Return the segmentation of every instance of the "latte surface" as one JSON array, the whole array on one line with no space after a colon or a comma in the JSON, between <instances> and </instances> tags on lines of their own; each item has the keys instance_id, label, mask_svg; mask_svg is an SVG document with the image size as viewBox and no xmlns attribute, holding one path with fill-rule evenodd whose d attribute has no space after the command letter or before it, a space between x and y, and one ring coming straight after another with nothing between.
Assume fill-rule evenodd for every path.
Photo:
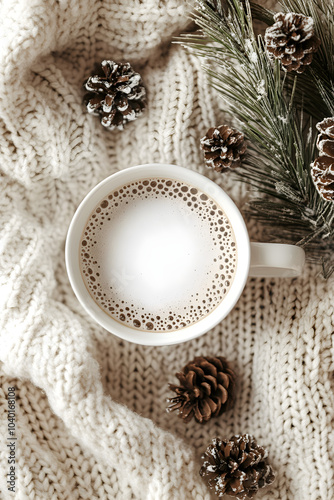
<instances>
[{"instance_id":1,"label":"latte surface","mask_svg":"<svg viewBox=\"0 0 334 500\"><path fill-rule=\"evenodd\" d=\"M136 181L112 191L95 207L86 224L80 244L80 260L81 272L87 289L99 307L115 320L131 327L146 331L174 331L194 324L210 313L224 300L233 281L237 262L237 252L235 238L229 221L223 211L214 200L198 189L180 181L163 178L152 178Z\"/></svg>"}]
</instances>

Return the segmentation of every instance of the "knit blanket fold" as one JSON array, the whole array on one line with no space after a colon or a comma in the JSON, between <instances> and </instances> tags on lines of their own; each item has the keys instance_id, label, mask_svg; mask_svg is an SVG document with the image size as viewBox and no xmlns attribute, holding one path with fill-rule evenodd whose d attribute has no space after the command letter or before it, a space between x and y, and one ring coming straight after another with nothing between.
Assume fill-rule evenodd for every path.
<instances>
[{"instance_id":1,"label":"knit blanket fold","mask_svg":"<svg viewBox=\"0 0 334 500\"><path fill-rule=\"evenodd\" d=\"M0 161L1 175L0 222L0 348L1 406L0 485L1 498L56 500L68 499L167 500L209 500L211 494L199 475L199 457L214 436L230 438L233 434L251 433L269 452L269 460L276 473L276 482L262 493L261 498L289 500L330 500L334 499L333 414L333 278L325 281L309 266L299 279L249 279L237 306L216 328L196 340L175 346L161 347L136 346L115 337L93 322L80 306L69 284L64 261L64 246L68 226L79 203L91 188L111 173L140 163L175 163L207 175L227 191L242 208L245 191L228 177L205 169L198 142L209 127L227 121L222 102L206 80L198 59L172 40L189 27L186 3L180 0L70 0L14 0L0 4ZM166 414L168 382L175 383L175 373L197 355L222 355L230 361L238 376L235 405L231 411L203 425L192 421L185 425L176 414ZM83 83L102 59L129 62L142 75L149 100L144 115L120 131L106 131L95 116L88 115L82 103ZM14 386L16 403L15 493L8 489L8 393ZM251 236L256 239L259 227L247 220Z\"/></svg>"}]
</instances>

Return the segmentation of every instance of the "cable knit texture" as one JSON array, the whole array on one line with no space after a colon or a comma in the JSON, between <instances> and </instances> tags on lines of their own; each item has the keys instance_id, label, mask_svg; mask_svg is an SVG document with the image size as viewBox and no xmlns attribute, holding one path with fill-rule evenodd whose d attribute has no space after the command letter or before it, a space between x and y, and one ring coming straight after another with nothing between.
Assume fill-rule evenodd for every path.
<instances>
[{"instance_id":1,"label":"cable knit texture","mask_svg":"<svg viewBox=\"0 0 334 500\"><path fill-rule=\"evenodd\" d=\"M201 172L220 184L242 208L246 191L226 177L205 168L198 142L209 127L226 122L222 102L207 83L197 58L187 53L180 45L170 43L174 36L190 28L184 0L48 0L12 0L0 3L0 46L1 288L0 331L1 407L0 486L1 498L56 500L96 499L139 500L209 500L210 493L199 475L198 456L215 436L230 438L233 434L250 433L269 451L269 460L276 472L276 482L261 494L262 498L289 500L330 500L334 499L333 474L333 278L326 282L312 269L306 269L301 278L292 280L250 279L236 307L222 323L197 340L171 347L143 347L121 341L94 323L77 302L69 283L64 264L64 245L67 229L78 204L91 188L113 172L141 163L174 163ZM176 415L165 413L169 382L176 382L174 374L197 355L217 355L227 357L239 376L234 409L202 426L193 421L186 425ZM129 62L141 74L149 95L145 114L122 131L106 131L95 117L88 115L82 103L84 81L103 58ZM7 430L6 401L8 387L17 386L17 483L15 496L7 490L5 475L8 470L5 442ZM259 227L247 221L252 239L259 238Z\"/></svg>"}]
</instances>

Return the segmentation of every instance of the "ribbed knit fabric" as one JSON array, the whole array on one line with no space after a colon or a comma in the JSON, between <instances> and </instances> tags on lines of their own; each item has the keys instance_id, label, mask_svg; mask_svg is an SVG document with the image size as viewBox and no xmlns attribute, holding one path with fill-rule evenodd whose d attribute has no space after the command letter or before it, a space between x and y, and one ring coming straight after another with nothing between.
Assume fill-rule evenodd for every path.
<instances>
[{"instance_id":1,"label":"ribbed knit fabric","mask_svg":"<svg viewBox=\"0 0 334 500\"><path fill-rule=\"evenodd\" d=\"M251 433L269 450L269 459L277 475L275 483L261 494L262 498L289 500L330 500L334 499L333 458L333 278L326 282L308 267L300 279L250 279L235 309L221 324L197 340L171 347L143 347L121 341L94 323L81 308L70 287L64 264L64 243L69 223L80 201L93 186L113 172L141 163L174 163L201 172L218 182L242 207L246 191L226 176L209 171L204 166L199 140L210 126L226 122L221 101L207 83L198 60L170 40L189 27L184 0L76 0L70 1L12 0L0 4L0 140L1 193L0 202L1 289L0 314L1 406L0 481L1 499L82 500L209 500L209 491L199 475L198 457L214 436L229 437L236 433ZM176 382L174 374L197 355L221 355L230 360L238 376L234 409L203 426L193 421L186 425L176 415L165 413L169 382ZM148 91L148 104L144 115L120 132L105 131L96 117L88 115L82 103L82 82L90 75L95 63L107 58L130 63L142 76ZM7 391L15 385L17 398L16 495L7 490ZM251 236L256 239L260 228L248 221Z\"/></svg>"}]
</instances>

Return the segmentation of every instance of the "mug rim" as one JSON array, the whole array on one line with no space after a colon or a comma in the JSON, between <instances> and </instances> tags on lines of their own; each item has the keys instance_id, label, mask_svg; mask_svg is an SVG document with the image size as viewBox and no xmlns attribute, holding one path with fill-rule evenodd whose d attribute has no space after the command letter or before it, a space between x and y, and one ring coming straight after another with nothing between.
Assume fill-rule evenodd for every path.
<instances>
[{"instance_id":1,"label":"mug rim","mask_svg":"<svg viewBox=\"0 0 334 500\"><path fill-rule=\"evenodd\" d=\"M95 321L111 333L124 340L143 345L159 346L177 344L199 337L213 328L228 315L238 300L245 286L249 271L250 263L250 242L247 229L241 213L230 197L214 182L205 176L187 168L163 163L149 163L126 168L110 175L99 183L88 192L77 208L68 229L65 247L65 260L68 277L73 290L80 304ZM80 241L86 223L93 210L102 199L113 190L135 180L154 177L168 178L185 182L209 195L222 209L230 222L236 239L237 257L237 264L234 278L226 297L211 312L195 323L181 329L173 331L154 332L138 330L115 320L100 308L88 291L84 282L80 269Z\"/></svg>"}]
</instances>

